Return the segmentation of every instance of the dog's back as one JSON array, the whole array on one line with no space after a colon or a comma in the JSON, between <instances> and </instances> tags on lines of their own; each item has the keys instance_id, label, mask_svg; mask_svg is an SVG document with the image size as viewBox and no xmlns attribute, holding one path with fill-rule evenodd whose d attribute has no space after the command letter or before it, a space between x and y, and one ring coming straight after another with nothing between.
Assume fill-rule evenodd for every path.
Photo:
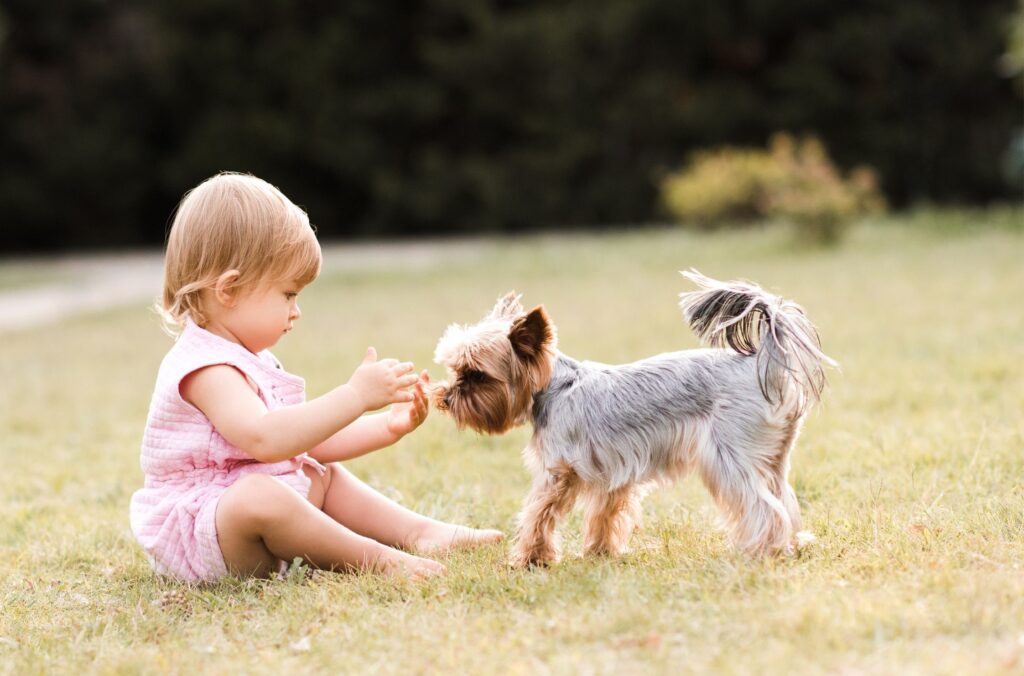
<instances>
[{"instance_id":1,"label":"dog's back","mask_svg":"<svg viewBox=\"0 0 1024 676\"><path fill-rule=\"evenodd\" d=\"M748 358L726 350L699 349L662 354L628 364L611 365L575 360L559 352L548 387L535 395L532 416L539 447L545 448L547 465L571 465L587 482L604 485L610 491L624 485L666 478L675 479L693 468L693 450L702 443L705 430L722 406L721 397L728 394L730 407L748 408L750 424L758 427L764 403L756 384L756 375ZM757 399L761 405L744 405L742 398Z\"/></svg>"}]
</instances>

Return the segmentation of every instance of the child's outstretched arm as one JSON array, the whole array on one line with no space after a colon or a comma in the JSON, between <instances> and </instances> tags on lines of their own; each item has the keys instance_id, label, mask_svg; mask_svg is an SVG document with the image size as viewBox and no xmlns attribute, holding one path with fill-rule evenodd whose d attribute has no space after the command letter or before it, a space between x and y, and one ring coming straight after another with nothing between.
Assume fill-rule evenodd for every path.
<instances>
[{"instance_id":1,"label":"child's outstretched arm","mask_svg":"<svg viewBox=\"0 0 1024 676\"><path fill-rule=\"evenodd\" d=\"M377 361L376 352L370 347L365 358L347 383L317 398L304 403L269 411L241 372L228 365L209 366L194 372L183 380L180 388L182 396L204 413L221 435L230 443L244 450L261 462L275 462L287 459L310 450L359 418L364 413L387 405L413 402L416 396L407 389L418 382L412 364L391 359Z\"/></svg>"},{"instance_id":2,"label":"child's outstretched arm","mask_svg":"<svg viewBox=\"0 0 1024 676\"><path fill-rule=\"evenodd\" d=\"M392 445L419 426L427 418L429 407L424 388L429 384L429 373L424 370L412 391L413 401L393 404L387 412L361 417L309 451L310 455L317 460L324 463L351 459L382 448Z\"/></svg>"}]
</instances>

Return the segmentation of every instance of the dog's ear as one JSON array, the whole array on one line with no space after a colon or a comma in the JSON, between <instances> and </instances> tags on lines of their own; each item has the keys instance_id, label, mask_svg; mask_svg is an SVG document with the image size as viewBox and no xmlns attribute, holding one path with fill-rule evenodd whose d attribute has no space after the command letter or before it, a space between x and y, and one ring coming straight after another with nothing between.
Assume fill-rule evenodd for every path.
<instances>
[{"instance_id":1,"label":"dog's ear","mask_svg":"<svg viewBox=\"0 0 1024 676\"><path fill-rule=\"evenodd\" d=\"M494 319L507 318L512 318L522 314L523 310L520 300L522 296L514 291L510 291L498 300L490 312L489 317Z\"/></svg>"},{"instance_id":2,"label":"dog's ear","mask_svg":"<svg viewBox=\"0 0 1024 676\"><path fill-rule=\"evenodd\" d=\"M515 352L523 359L532 360L540 356L553 343L554 335L549 318L542 304L534 308L528 313L515 320L510 328L509 339Z\"/></svg>"}]
</instances>

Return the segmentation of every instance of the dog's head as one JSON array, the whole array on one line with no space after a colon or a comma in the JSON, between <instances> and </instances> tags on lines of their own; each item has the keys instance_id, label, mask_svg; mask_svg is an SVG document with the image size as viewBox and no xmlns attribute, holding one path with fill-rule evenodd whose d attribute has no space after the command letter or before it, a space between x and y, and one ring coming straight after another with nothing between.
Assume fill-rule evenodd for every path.
<instances>
[{"instance_id":1,"label":"dog's head","mask_svg":"<svg viewBox=\"0 0 1024 676\"><path fill-rule=\"evenodd\" d=\"M449 380L432 386L431 399L437 409L451 416L459 427L469 427L483 433L500 434L525 421L533 402L533 395L546 387L550 379L556 339L555 329L542 305L525 313L517 295L511 292L498 300L491 312L475 325L450 325L435 349L435 361L448 369Z\"/></svg>"}]
</instances>

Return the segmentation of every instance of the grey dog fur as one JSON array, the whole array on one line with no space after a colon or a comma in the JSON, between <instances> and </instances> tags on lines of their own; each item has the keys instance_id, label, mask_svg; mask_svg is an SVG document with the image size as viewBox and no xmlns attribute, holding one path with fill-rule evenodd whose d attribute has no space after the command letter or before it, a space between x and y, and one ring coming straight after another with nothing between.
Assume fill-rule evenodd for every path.
<instances>
[{"instance_id":1,"label":"grey dog fur","mask_svg":"<svg viewBox=\"0 0 1024 676\"><path fill-rule=\"evenodd\" d=\"M817 332L800 307L747 282L718 282L693 271L681 273L701 288L680 295L680 308L698 336L715 347L662 354L628 364L610 365L572 359L550 345L550 379L532 394L532 400L516 421L531 422L535 432L523 456L536 479L521 516L517 563L537 563L557 556L557 546L547 543L556 522L580 493L600 506L588 520L613 519L616 528L601 530L601 524L587 523L588 532L625 531L625 540L638 518L639 500L653 482L675 480L695 469L718 504L736 547L757 555L791 548L800 527L799 505L788 480L790 453L809 407L820 398L825 382L823 366L836 364L821 351ZM503 297L484 321L473 327L452 326L438 345L438 359L454 372L459 361L454 355L487 349L495 341L506 340L509 328L524 312L516 295ZM633 502L617 511L608 507L611 495L626 496ZM603 553L622 551L623 542L587 545ZM551 520L547 525L532 523L543 518ZM553 498L557 481L561 494ZM588 543L605 536L588 536Z\"/></svg>"}]
</instances>

